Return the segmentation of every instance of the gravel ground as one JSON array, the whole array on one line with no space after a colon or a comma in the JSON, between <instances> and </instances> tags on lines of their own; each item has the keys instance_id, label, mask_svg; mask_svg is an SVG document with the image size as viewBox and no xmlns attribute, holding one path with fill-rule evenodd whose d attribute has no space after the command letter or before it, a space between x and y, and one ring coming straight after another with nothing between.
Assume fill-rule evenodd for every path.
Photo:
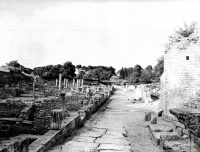
<instances>
[{"instance_id":1,"label":"gravel ground","mask_svg":"<svg viewBox=\"0 0 200 152\"><path fill-rule=\"evenodd\" d=\"M126 116L125 122L125 126L127 133L128 136L127 139L131 145L131 148L133 152L160 152L159 148L155 145L153 145L153 143L150 138L148 130L144 125L144 111L140 111L136 112L129 112Z\"/></svg>"},{"instance_id":2,"label":"gravel ground","mask_svg":"<svg viewBox=\"0 0 200 152\"><path fill-rule=\"evenodd\" d=\"M154 144L150 138L149 132L147 127L145 127L144 118L145 112L150 111L154 111L157 109L158 101L152 105L147 105L143 103L139 103L137 104L131 103L131 101L127 99L126 91L122 88L118 88L118 90L116 93L116 94L123 104L124 105L123 108L126 112L125 114L124 125L125 129L127 132L127 139L129 142L131 146L131 151L134 152L159 152L161 151L158 146L154 145Z\"/></svg>"}]
</instances>

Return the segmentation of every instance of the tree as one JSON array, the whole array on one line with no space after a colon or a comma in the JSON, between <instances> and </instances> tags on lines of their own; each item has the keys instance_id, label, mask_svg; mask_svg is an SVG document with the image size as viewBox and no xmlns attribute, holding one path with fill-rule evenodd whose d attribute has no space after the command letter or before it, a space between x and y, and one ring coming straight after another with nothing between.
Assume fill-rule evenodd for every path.
<instances>
[{"instance_id":1,"label":"tree","mask_svg":"<svg viewBox=\"0 0 200 152\"><path fill-rule=\"evenodd\" d=\"M90 68L89 72L86 73L83 77L83 78L88 79L103 80L108 80L114 75L115 75L114 71L116 70L112 67L101 66L97 66L91 67L93 66L88 66L88 70Z\"/></svg>"},{"instance_id":2,"label":"tree","mask_svg":"<svg viewBox=\"0 0 200 152\"><path fill-rule=\"evenodd\" d=\"M151 65L148 65L142 73L140 77L140 82L145 84L150 83L152 82L153 76L153 69Z\"/></svg>"},{"instance_id":3,"label":"tree","mask_svg":"<svg viewBox=\"0 0 200 152\"><path fill-rule=\"evenodd\" d=\"M128 79L128 81L132 84L141 82L140 81L140 77L142 73L143 69L140 65L136 64L138 65L135 65L135 67L133 69L132 75L131 73Z\"/></svg>"},{"instance_id":4,"label":"tree","mask_svg":"<svg viewBox=\"0 0 200 152\"><path fill-rule=\"evenodd\" d=\"M71 63L73 62L68 61L64 63L63 66L63 72L62 70L63 77L68 78L72 78L76 76L75 71L75 66Z\"/></svg>"},{"instance_id":5,"label":"tree","mask_svg":"<svg viewBox=\"0 0 200 152\"><path fill-rule=\"evenodd\" d=\"M133 72L133 67L129 67L127 70L128 76L132 74Z\"/></svg>"},{"instance_id":6,"label":"tree","mask_svg":"<svg viewBox=\"0 0 200 152\"><path fill-rule=\"evenodd\" d=\"M78 69L82 68L82 66L80 65L76 65L77 70Z\"/></svg>"},{"instance_id":7,"label":"tree","mask_svg":"<svg viewBox=\"0 0 200 152\"><path fill-rule=\"evenodd\" d=\"M112 75L115 75L115 67L114 69L111 65L108 69L110 72L111 70Z\"/></svg>"},{"instance_id":8,"label":"tree","mask_svg":"<svg viewBox=\"0 0 200 152\"><path fill-rule=\"evenodd\" d=\"M163 56L159 58L158 61L153 70L153 73L155 78L153 78L157 81L161 80L160 79L160 76L163 74L164 70L164 57Z\"/></svg>"},{"instance_id":9,"label":"tree","mask_svg":"<svg viewBox=\"0 0 200 152\"><path fill-rule=\"evenodd\" d=\"M10 66L16 68L20 68L20 63L19 65L18 60L12 60L14 61L9 61L11 62L5 64L8 66Z\"/></svg>"},{"instance_id":10,"label":"tree","mask_svg":"<svg viewBox=\"0 0 200 152\"><path fill-rule=\"evenodd\" d=\"M120 71L120 79L124 79L125 77L124 68L122 66L122 69Z\"/></svg>"}]
</instances>

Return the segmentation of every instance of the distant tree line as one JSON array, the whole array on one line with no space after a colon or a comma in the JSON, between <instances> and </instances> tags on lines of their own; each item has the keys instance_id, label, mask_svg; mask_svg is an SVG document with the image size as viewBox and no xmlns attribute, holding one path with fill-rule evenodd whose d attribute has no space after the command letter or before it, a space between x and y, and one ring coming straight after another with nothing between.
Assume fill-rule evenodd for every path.
<instances>
[{"instance_id":1,"label":"distant tree line","mask_svg":"<svg viewBox=\"0 0 200 152\"><path fill-rule=\"evenodd\" d=\"M10 67L10 73L8 74L1 73L0 82L15 82L27 80L27 81L31 81L32 79L23 74L23 72L29 74L39 75L41 77L46 80L49 80L58 78L60 73L61 73L63 77L69 79L76 78L80 79L85 78L83 79L104 80L109 80L112 76L116 75L115 70L112 66L108 67L104 66L91 66L73 65L72 62L68 61L61 65L62 64L53 65L49 65L40 67L36 67L32 69L28 68L26 68L15 60L5 64ZM164 59L161 57L162 58L158 59L158 63L154 66L154 68L150 65L148 66L144 69L139 65L138 64L133 67L127 68L123 68L119 70L121 80L122 79L126 79L129 83L133 84L140 83L144 83L159 82L159 81L164 69ZM77 75L75 74L76 68L79 71Z\"/></svg>"},{"instance_id":2,"label":"distant tree line","mask_svg":"<svg viewBox=\"0 0 200 152\"><path fill-rule=\"evenodd\" d=\"M131 84L138 84L142 83L145 84L154 82L158 82L160 81L160 77L162 74L164 70L164 58L162 57L160 58L159 58L157 63L154 67L154 68L150 65L149 65L144 69L138 64L134 66L136 67L123 68L123 67L118 71L120 75L120 79L125 79Z\"/></svg>"},{"instance_id":3,"label":"distant tree line","mask_svg":"<svg viewBox=\"0 0 200 152\"><path fill-rule=\"evenodd\" d=\"M30 82L34 80L33 79L32 77L25 75L28 74L32 74L37 75L44 79L45 80L50 80L58 78L60 73L62 74L63 78L71 79L74 78L82 79L82 78L86 79L101 80L109 80L114 74L115 76L115 70L113 67L99 66L93 66L89 65L89 66L76 65L76 66L71 63L73 62L68 61L63 64L51 65L36 67L32 69L30 68L26 68L22 65L16 60L14 60L7 63L6 62L6 67L11 71L9 72L0 72L0 83L3 84L7 83L11 84L12 83L16 83L20 81L26 81ZM79 71L77 75L76 76L75 72L77 68Z\"/></svg>"},{"instance_id":4,"label":"distant tree line","mask_svg":"<svg viewBox=\"0 0 200 152\"><path fill-rule=\"evenodd\" d=\"M64 78L66 78L70 79L74 78L83 79L81 78L88 79L105 80L109 80L114 74L115 76L115 70L113 67L99 66L91 66L73 65L72 62L68 61L63 64L64 65L58 64L54 66L53 65L49 65L42 67L37 67L33 69L34 73L46 79L53 79L58 78L59 74L60 72ZM79 71L77 75L75 73L76 69Z\"/></svg>"}]
</instances>

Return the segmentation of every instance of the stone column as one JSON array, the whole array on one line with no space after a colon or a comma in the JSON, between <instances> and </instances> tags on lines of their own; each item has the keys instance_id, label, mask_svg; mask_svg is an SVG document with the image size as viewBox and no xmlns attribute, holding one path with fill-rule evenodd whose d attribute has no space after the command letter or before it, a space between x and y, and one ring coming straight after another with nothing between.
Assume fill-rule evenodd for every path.
<instances>
[{"instance_id":1,"label":"stone column","mask_svg":"<svg viewBox=\"0 0 200 152\"><path fill-rule=\"evenodd\" d=\"M52 110L51 113L51 129L56 130L58 130L62 128L62 122L64 118L62 114L62 109L54 109L56 110Z\"/></svg>"},{"instance_id":2,"label":"stone column","mask_svg":"<svg viewBox=\"0 0 200 152\"><path fill-rule=\"evenodd\" d=\"M63 83L64 89L65 87L66 79L64 77L64 83L63 81L64 85Z\"/></svg>"},{"instance_id":3,"label":"stone column","mask_svg":"<svg viewBox=\"0 0 200 152\"><path fill-rule=\"evenodd\" d=\"M83 80L82 78L81 87L83 87L84 78Z\"/></svg>"},{"instance_id":4,"label":"stone column","mask_svg":"<svg viewBox=\"0 0 200 152\"><path fill-rule=\"evenodd\" d=\"M35 89L36 77L34 77L33 84L33 98L35 95Z\"/></svg>"},{"instance_id":5,"label":"stone column","mask_svg":"<svg viewBox=\"0 0 200 152\"><path fill-rule=\"evenodd\" d=\"M35 80L33 83L33 98L35 95Z\"/></svg>"},{"instance_id":6,"label":"stone column","mask_svg":"<svg viewBox=\"0 0 200 152\"><path fill-rule=\"evenodd\" d=\"M76 88L75 87L75 79L73 79L72 89Z\"/></svg>"},{"instance_id":7,"label":"stone column","mask_svg":"<svg viewBox=\"0 0 200 152\"><path fill-rule=\"evenodd\" d=\"M59 90L61 90L62 78L62 74L59 74Z\"/></svg>"},{"instance_id":8,"label":"stone column","mask_svg":"<svg viewBox=\"0 0 200 152\"><path fill-rule=\"evenodd\" d=\"M79 87L79 79L77 79L77 91Z\"/></svg>"},{"instance_id":9,"label":"stone column","mask_svg":"<svg viewBox=\"0 0 200 152\"><path fill-rule=\"evenodd\" d=\"M58 85L58 79L56 79L56 88Z\"/></svg>"},{"instance_id":10,"label":"stone column","mask_svg":"<svg viewBox=\"0 0 200 152\"><path fill-rule=\"evenodd\" d=\"M65 102L65 93L60 93L61 101L61 106L63 118L65 115L65 109L66 111Z\"/></svg>"},{"instance_id":11,"label":"stone column","mask_svg":"<svg viewBox=\"0 0 200 152\"><path fill-rule=\"evenodd\" d=\"M66 79L66 88L68 88L68 79Z\"/></svg>"}]
</instances>

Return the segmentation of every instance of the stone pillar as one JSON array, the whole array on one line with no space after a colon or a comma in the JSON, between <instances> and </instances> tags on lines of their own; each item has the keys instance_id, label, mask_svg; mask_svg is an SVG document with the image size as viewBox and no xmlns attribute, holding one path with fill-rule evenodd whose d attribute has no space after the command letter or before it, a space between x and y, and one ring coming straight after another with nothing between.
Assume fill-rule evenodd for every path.
<instances>
[{"instance_id":1,"label":"stone pillar","mask_svg":"<svg viewBox=\"0 0 200 152\"><path fill-rule=\"evenodd\" d=\"M66 79L64 77L64 83L63 81L64 85L63 83L64 89L65 87Z\"/></svg>"},{"instance_id":2,"label":"stone pillar","mask_svg":"<svg viewBox=\"0 0 200 152\"><path fill-rule=\"evenodd\" d=\"M68 79L66 79L66 86L64 87L68 88Z\"/></svg>"},{"instance_id":3,"label":"stone pillar","mask_svg":"<svg viewBox=\"0 0 200 152\"><path fill-rule=\"evenodd\" d=\"M36 77L34 77L33 84L33 98L35 95L35 89Z\"/></svg>"},{"instance_id":4,"label":"stone pillar","mask_svg":"<svg viewBox=\"0 0 200 152\"><path fill-rule=\"evenodd\" d=\"M56 79L56 88L58 85L58 79Z\"/></svg>"},{"instance_id":5,"label":"stone pillar","mask_svg":"<svg viewBox=\"0 0 200 152\"><path fill-rule=\"evenodd\" d=\"M73 79L72 89L76 88L75 87L75 79Z\"/></svg>"},{"instance_id":6,"label":"stone pillar","mask_svg":"<svg viewBox=\"0 0 200 152\"><path fill-rule=\"evenodd\" d=\"M62 128L62 122L64 118L62 113L62 109L54 109L56 110L52 110L51 113L51 129L56 130L58 130Z\"/></svg>"},{"instance_id":7,"label":"stone pillar","mask_svg":"<svg viewBox=\"0 0 200 152\"><path fill-rule=\"evenodd\" d=\"M62 74L59 74L59 90L61 90L62 78Z\"/></svg>"},{"instance_id":8,"label":"stone pillar","mask_svg":"<svg viewBox=\"0 0 200 152\"><path fill-rule=\"evenodd\" d=\"M84 78L83 80L82 78L81 87L83 87Z\"/></svg>"},{"instance_id":9,"label":"stone pillar","mask_svg":"<svg viewBox=\"0 0 200 152\"><path fill-rule=\"evenodd\" d=\"M35 80L33 83L33 98L35 95Z\"/></svg>"},{"instance_id":10,"label":"stone pillar","mask_svg":"<svg viewBox=\"0 0 200 152\"><path fill-rule=\"evenodd\" d=\"M61 101L61 106L63 118L65 115L65 109L66 111L65 102L65 93L60 93Z\"/></svg>"},{"instance_id":11,"label":"stone pillar","mask_svg":"<svg viewBox=\"0 0 200 152\"><path fill-rule=\"evenodd\" d=\"M79 79L77 79L77 91L79 87Z\"/></svg>"}]
</instances>

